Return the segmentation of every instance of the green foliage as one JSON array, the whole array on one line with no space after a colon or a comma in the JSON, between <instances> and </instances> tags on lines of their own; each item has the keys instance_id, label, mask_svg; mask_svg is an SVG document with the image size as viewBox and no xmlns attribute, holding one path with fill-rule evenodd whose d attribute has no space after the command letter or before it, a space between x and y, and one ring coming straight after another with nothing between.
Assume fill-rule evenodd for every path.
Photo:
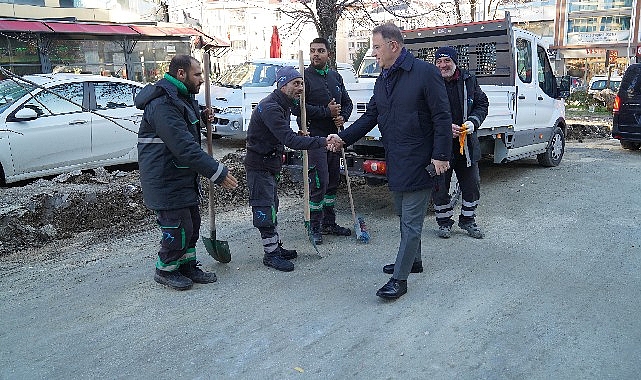
<instances>
[{"instance_id":1,"label":"green foliage","mask_svg":"<svg viewBox=\"0 0 641 380\"><path fill-rule=\"evenodd\" d=\"M566 106L568 109L583 110L587 110L591 112L604 113L608 113L612 111L613 104L616 93L609 90L603 90L594 95L588 94L586 90L578 90L571 93L571 94L566 100Z\"/></svg>"},{"instance_id":2,"label":"green foliage","mask_svg":"<svg viewBox=\"0 0 641 380\"><path fill-rule=\"evenodd\" d=\"M370 46L369 41L368 41L367 45L359 49L355 55L355 57L353 61L353 66L355 71L358 73L358 70Z\"/></svg>"}]
</instances>

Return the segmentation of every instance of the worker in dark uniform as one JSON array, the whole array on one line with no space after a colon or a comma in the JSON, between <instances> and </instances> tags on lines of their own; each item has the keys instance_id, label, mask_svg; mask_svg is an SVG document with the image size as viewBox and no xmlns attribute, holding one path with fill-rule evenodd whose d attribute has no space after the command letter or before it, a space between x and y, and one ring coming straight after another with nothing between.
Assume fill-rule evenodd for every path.
<instances>
[{"instance_id":1,"label":"worker in dark uniform","mask_svg":"<svg viewBox=\"0 0 641 380\"><path fill-rule=\"evenodd\" d=\"M263 264L281 271L293 271L294 265L290 260L297 257L297 251L284 249L280 240L277 228L278 197L277 186L280 176L284 146L298 150L304 150L326 147L330 138L300 136L290 128L291 108L298 107L298 102L304 88L302 76L294 67L286 66L277 71L277 89L260 101L252 114L248 128L246 142L247 152L245 160L245 166L254 226L260 231L264 252Z\"/></svg>"},{"instance_id":2,"label":"worker in dark uniform","mask_svg":"<svg viewBox=\"0 0 641 380\"><path fill-rule=\"evenodd\" d=\"M305 70L305 92L307 124L308 130L311 136L325 136L338 133L352 113L353 105L345 87L341 75L335 70L330 69L328 64L330 55L329 42L323 38L316 38L310 44L310 59L311 63ZM332 152L322 148L309 150L310 197L310 223L315 243L322 244L322 235L351 236L350 228L340 227L336 222L335 206L337 190L340 179L340 152Z\"/></svg>"}]
</instances>

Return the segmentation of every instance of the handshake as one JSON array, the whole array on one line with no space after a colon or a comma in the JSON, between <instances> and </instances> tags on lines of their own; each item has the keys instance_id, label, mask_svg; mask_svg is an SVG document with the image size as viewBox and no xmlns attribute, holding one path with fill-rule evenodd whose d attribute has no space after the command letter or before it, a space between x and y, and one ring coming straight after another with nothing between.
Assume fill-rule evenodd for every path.
<instances>
[{"instance_id":1,"label":"handshake","mask_svg":"<svg viewBox=\"0 0 641 380\"><path fill-rule=\"evenodd\" d=\"M326 137L327 146L326 146L328 151L334 152L338 152L342 149L344 145L344 141L336 134L331 134Z\"/></svg>"}]
</instances>

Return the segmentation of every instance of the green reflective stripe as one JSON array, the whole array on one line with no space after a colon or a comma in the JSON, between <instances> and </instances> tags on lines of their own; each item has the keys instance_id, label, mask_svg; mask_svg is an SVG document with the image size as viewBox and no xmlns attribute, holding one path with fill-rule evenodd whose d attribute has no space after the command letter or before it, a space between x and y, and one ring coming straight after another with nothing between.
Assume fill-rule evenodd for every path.
<instances>
[{"instance_id":1,"label":"green reflective stripe","mask_svg":"<svg viewBox=\"0 0 641 380\"><path fill-rule=\"evenodd\" d=\"M333 206L335 205L336 195L325 195L324 200L325 206Z\"/></svg>"},{"instance_id":2,"label":"green reflective stripe","mask_svg":"<svg viewBox=\"0 0 641 380\"><path fill-rule=\"evenodd\" d=\"M315 170L315 180L316 188L320 188L321 187L320 180L318 174L317 170L316 172Z\"/></svg>"},{"instance_id":3,"label":"green reflective stripe","mask_svg":"<svg viewBox=\"0 0 641 380\"><path fill-rule=\"evenodd\" d=\"M199 123L199 120L197 119L191 122L192 125Z\"/></svg>"},{"instance_id":4,"label":"green reflective stripe","mask_svg":"<svg viewBox=\"0 0 641 380\"><path fill-rule=\"evenodd\" d=\"M275 175L275 180L277 183L281 181L281 173L279 173Z\"/></svg>"},{"instance_id":5,"label":"green reflective stripe","mask_svg":"<svg viewBox=\"0 0 641 380\"><path fill-rule=\"evenodd\" d=\"M195 259L196 257L196 249L194 248L188 248L184 257L189 261Z\"/></svg>"},{"instance_id":6,"label":"green reflective stripe","mask_svg":"<svg viewBox=\"0 0 641 380\"><path fill-rule=\"evenodd\" d=\"M277 214L276 210L274 206L271 206L271 211L272 223L276 223Z\"/></svg>"},{"instance_id":7,"label":"green reflective stripe","mask_svg":"<svg viewBox=\"0 0 641 380\"><path fill-rule=\"evenodd\" d=\"M322 201L319 203L309 201L309 206L311 211L322 211L322 210L324 206L324 201Z\"/></svg>"},{"instance_id":8,"label":"green reflective stripe","mask_svg":"<svg viewBox=\"0 0 641 380\"><path fill-rule=\"evenodd\" d=\"M177 260L167 263L163 263L159 256L156 264L156 268L165 271L174 271L178 269L182 265L195 259L195 250L193 251L193 257L189 257L187 253Z\"/></svg>"},{"instance_id":9,"label":"green reflective stripe","mask_svg":"<svg viewBox=\"0 0 641 380\"><path fill-rule=\"evenodd\" d=\"M138 143L145 144L164 144L163 140L160 138L138 138Z\"/></svg>"}]
</instances>

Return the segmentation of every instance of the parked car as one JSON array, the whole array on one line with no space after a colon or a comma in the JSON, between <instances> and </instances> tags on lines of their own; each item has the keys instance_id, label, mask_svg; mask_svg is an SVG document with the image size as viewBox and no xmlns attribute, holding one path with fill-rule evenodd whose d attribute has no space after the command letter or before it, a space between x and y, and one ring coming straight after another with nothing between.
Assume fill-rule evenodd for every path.
<instances>
[{"instance_id":1,"label":"parked car","mask_svg":"<svg viewBox=\"0 0 641 380\"><path fill-rule=\"evenodd\" d=\"M624 74L613 107L613 121L612 136L616 139L620 140L621 146L625 149L636 150L641 147L641 63L630 65Z\"/></svg>"},{"instance_id":2,"label":"parked car","mask_svg":"<svg viewBox=\"0 0 641 380\"><path fill-rule=\"evenodd\" d=\"M59 174L69 171L137 162L137 130L142 117L142 111L135 108L133 99L143 86L139 83L118 78L93 75L59 73L28 75L20 78L0 80L0 185L27 179Z\"/></svg>"},{"instance_id":3,"label":"parked car","mask_svg":"<svg viewBox=\"0 0 641 380\"><path fill-rule=\"evenodd\" d=\"M588 94L596 94L605 89L608 88L614 92L617 92L619 87L621 83L622 78L618 76L612 75L611 74L608 87L608 76L593 76L589 82L588 89Z\"/></svg>"}]
</instances>

